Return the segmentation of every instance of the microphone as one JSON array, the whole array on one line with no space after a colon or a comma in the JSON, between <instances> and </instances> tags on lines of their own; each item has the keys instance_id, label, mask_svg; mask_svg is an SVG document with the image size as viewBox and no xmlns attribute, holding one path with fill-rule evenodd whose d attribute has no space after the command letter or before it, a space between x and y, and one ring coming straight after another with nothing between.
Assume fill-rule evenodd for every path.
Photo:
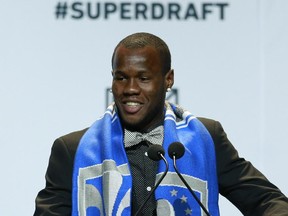
<instances>
[{"instance_id":1,"label":"microphone","mask_svg":"<svg viewBox=\"0 0 288 216\"><path fill-rule=\"evenodd\" d=\"M165 163L166 167L165 172L163 173L158 181L150 192L150 193L146 199L143 203L138 210L135 215L136 216L141 212L145 205L149 200L154 193L154 192L162 181L166 175L168 171L169 167L168 163L164 156L165 154L165 152L162 146L160 145L153 145L151 146L150 146L147 152L148 154L148 156L151 160L158 161L162 159Z\"/></svg>"},{"instance_id":2,"label":"microphone","mask_svg":"<svg viewBox=\"0 0 288 216\"><path fill-rule=\"evenodd\" d=\"M211 216L208 211L198 198L195 193L178 170L176 164L176 159L177 159L181 158L184 154L185 153L185 149L183 144L179 142L174 142L169 146L168 151L168 153L170 158L173 159L173 165L175 170L177 174L181 180L182 181L193 196L194 198L200 206L204 212L205 212L207 216Z\"/></svg>"}]
</instances>

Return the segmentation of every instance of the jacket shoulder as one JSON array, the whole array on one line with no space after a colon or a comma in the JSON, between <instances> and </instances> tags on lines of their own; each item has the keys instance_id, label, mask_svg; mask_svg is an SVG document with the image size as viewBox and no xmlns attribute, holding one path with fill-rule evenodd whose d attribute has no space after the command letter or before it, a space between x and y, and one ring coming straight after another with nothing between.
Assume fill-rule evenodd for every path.
<instances>
[{"instance_id":1,"label":"jacket shoulder","mask_svg":"<svg viewBox=\"0 0 288 216\"><path fill-rule=\"evenodd\" d=\"M85 132L89 129L87 128L80 130L69 133L58 138L56 141L59 140L66 145L66 147L71 151L69 152L75 153L79 144L80 141Z\"/></svg>"},{"instance_id":2,"label":"jacket shoulder","mask_svg":"<svg viewBox=\"0 0 288 216\"><path fill-rule=\"evenodd\" d=\"M209 132L211 136L214 136L215 132L215 127L218 123L219 125L219 122L215 120L208 118L201 117L197 117L197 118L206 128Z\"/></svg>"}]
</instances>

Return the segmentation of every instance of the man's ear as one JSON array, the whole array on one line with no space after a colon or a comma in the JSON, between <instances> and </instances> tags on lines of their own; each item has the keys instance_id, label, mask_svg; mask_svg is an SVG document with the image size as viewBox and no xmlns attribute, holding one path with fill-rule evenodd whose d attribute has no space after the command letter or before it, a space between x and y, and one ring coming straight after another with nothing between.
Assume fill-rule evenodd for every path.
<instances>
[{"instance_id":1,"label":"man's ear","mask_svg":"<svg viewBox=\"0 0 288 216\"><path fill-rule=\"evenodd\" d=\"M165 77L166 83L166 88L172 88L172 87L174 83L174 71L175 70L171 69L166 73Z\"/></svg>"}]
</instances>

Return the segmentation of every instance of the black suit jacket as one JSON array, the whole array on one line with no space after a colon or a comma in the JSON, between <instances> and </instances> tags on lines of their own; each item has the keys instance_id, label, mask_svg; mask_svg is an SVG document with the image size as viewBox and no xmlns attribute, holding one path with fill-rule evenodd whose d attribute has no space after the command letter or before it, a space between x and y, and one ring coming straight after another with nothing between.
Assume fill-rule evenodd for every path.
<instances>
[{"instance_id":1,"label":"black suit jacket","mask_svg":"<svg viewBox=\"0 0 288 216\"><path fill-rule=\"evenodd\" d=\"M228 139L220 123L216 121L204 118L198 118L208 130L212 137L215 145L219 192L233 203L244 215L251 216L276 215L280 216L288 215L288 199L280 191L276 186L271 183L249 162L244 159L239 157L237 152ZM72 178L74 158L77 147L81 138L87 129L74 132L59 138L54 142L46 175L46 187L38 193L36 200L36 207L34 216L65 216L71 215L72 197Z\"/></svg>"}]
</instances>

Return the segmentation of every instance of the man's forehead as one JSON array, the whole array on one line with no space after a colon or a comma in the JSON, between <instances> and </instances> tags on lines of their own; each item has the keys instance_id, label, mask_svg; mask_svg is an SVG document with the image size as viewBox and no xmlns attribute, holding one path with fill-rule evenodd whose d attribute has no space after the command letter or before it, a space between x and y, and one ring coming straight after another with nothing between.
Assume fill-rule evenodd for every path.
<instances>
[{"instance_id":1,"label":"man's forehead","mask_svg":"<svg viewBox=\"0 0 288 216\"><path fill-rule=\"evenodd\" d=\"M140 60L145 60L157 57L154 55L158 55L159 54L155 48L151 46L148 46L136 48L127 48L123 46L119 47L118 47L116 51L114 56L114 60L124 59L127 60L131 60L131 61L135 60L139 61Z\"/></svg>"}]
</instances>

